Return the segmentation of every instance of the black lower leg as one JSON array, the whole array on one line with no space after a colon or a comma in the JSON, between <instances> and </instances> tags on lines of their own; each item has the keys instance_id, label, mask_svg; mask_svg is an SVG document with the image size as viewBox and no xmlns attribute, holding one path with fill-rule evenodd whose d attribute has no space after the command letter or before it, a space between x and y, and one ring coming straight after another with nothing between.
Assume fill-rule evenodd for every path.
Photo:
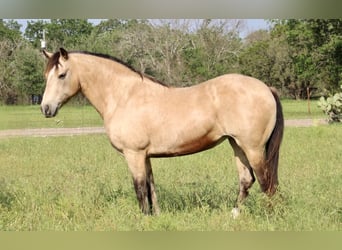
<instances>
[{"instance_id":1,"label":"black lower leg","mask_svg":"<svg viewBox=\"0 0 342 250\"><path fill-rule=\"evenodd\" d=\"M147 182L147 197L149 208L149 209L152 213L153 207L152 192L151 183Z\"/></svg>"},{"instance_id":2,"label":"black lower leg","mask_svg":"<svg viewBox=\"0 0 342 250\"><path fill-rule=\"evenodd\" d=\"M143 181L133 180L136 194L139 204L139 205L141 209L144 214L149 214L150 212L150 210L148 204L148 195L146 181Z\"/></svg>"}]
</instances>

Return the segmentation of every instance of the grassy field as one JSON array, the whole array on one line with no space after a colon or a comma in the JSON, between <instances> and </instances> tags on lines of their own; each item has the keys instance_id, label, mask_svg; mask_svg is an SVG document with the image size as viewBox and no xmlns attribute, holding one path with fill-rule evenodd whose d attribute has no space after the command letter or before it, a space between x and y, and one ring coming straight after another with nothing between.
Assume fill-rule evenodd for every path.
<instances>
[{"instance_id":1,"label":"grassy field","mask_svg":"<svg viewBox=\"0 0 342 250\"><path fill-rule=\"evenodd\" d=\"M185 157L152 160L155 177L157 192L162 212L161 216L143 216L139 211L130 175L123 157L113 150L105 135L34 138L16 138L0 139L0 230L230 230L299 230L342 230L342 224L341 161L342 143L342 127L338 125L305 128L286 128L281 153L279 170L280 182L280 191L274 199L268 200L260 193L258 185L254 185L240 218L235 220L231 218L230 212L236 198L237 184L237 173L231 149L227 142L209 151Z\"/></svg>"},{"instance_id":2,"label":"grassy field","mask_svg":"<svg viewBox=\"0 0 342 250\"><path fill-rule=\"evenodd\" d=\"M0 106L0 130L8 129L31 128L39 128L44 127L48 128L71 127L103 126L102 120L99 115L93 107L89 105L79 106L67 105L63 107L55 118L48 119L44 118L40 111L40 107L36 105L37 106ZM325 118L324 114L317 106L317 101L311 101L311 114L308 113L308 106L306 101L282 100L285 119L304 118L310 118L314 119L321 118Z\"/></svg>"},{"instance_id":3,"label":"grassy field","mask_svg":"<svg viewBox=\"0 0 342 250\"><path fill-rule=\"evenodd\" d=\"M60 111L56 117L48 119L45 118L40 111L40 106L36 105L32 105L30 106L0 106L0 130L9 129L34 128L49 128L72 127L82 127L103 126L102 120L100 116L92 106L88 105L74 106L76 105L65 105Z\"/></svg>"},{"instance_id":4,"label":"grassy field","mask_svg":"<svg viewBox=\"0 0 342 250\"><path fill-rule=\"evenodd\" d=\"M311 100L309 105L310 107L310 114L308 111L308 102L305 100L282 100L281 103L282 103L284 115L285 119L310 118L314 119L319 118L326 118L324 114L320 108L318 106L318 100Z\"/></svg>"},{"instance_id":5,"label":"grassy field","mask_svg":"<svg viewBox=\"0 0 342 250\"><path fill-rule=\"evenodd\" d=\"M341 124L306 128L286 128L281 153L279 172L281 189L277 196L270 201L260 193L258 185L254 185L241 217L235 221L230 215L237 193L237 173L232 151L227 142L211 150L191 156L163 159L153 159L152 163L156 180L157 192L162 212L159 217L143 216L139 211L133 188L131 177L123 157L114 151L105 135L34 138L0 138L0 230L234 230L342 230L341 158L342 146L341 142L342 130ZM56 118L46 119L40 113L39 106L0 106L0 130L22 128L103 126L102 120L93 107L67 105L61 110ZM282 100L285 119L304 118L325 118L314 100L311 104L311 115L307 111L307 102Z\"/></svg>"}]
</instances>

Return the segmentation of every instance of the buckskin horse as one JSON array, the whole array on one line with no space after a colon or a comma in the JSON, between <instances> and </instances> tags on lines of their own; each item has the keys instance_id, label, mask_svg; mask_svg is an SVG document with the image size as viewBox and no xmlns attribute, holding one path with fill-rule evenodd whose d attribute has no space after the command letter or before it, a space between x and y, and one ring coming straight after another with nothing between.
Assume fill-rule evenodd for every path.
<instances>
[{"instance_id":1,"label":"buckskin horse","mask_svg":"<svg viewBox=\"0 0 342 250\"><path fill-rule=\"evenodd\" d=\"M255 78L236 74L226 74L193 86L180 88L169 87L156 80L137 71L117 58L106 55L87 52L68 52L62 48L55 53L43 52L48 59L45 72L46 86L41 105L41 110L45 117L54 117L63 105L80 90L103 118L106 132L114 148L124 155L133 178L133 182L138 202L142 212L148 214L161 212L158 205L150 157L168 157L186 155L209 149L224 141L229 141L234 151L239 177L239 191L236 204L232 212L237 216L241 204L248 194L248 190L255 181L255 176L261 187L261 191L271 196L275 193L278 183L278 173L279 150L283 135L284 122L281 104L276 91Z\"/></svg>"}]
</instances>

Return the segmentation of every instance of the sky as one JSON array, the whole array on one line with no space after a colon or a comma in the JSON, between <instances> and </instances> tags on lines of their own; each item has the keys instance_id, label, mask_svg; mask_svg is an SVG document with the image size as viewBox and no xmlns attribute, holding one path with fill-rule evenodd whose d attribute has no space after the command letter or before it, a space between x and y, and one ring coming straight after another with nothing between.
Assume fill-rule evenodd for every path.
<instances>
[{"instance_id":1,"label":"sky","mask_svg":"<svg viewBox=\"0 0 342 250\"><path fill-rule=\"evenodd\" d=\"M244 32L242 32L242 37L244 37L248 34L254 31L262 29L268 29L269 27L269 23L268 25L267 20L261 19L246 19L246 31Z\"/></svg>"},{"instance_id":2,"label":"sky","mask_svg":"<svg viewBox=\"0 0 342 250\"><path fill-rule=\"evenodd\" d=\"M266 20L264 19L246 19L247 27L253 31L261 29L267 29L269 26Z\"/></svg>"}]
</instances>

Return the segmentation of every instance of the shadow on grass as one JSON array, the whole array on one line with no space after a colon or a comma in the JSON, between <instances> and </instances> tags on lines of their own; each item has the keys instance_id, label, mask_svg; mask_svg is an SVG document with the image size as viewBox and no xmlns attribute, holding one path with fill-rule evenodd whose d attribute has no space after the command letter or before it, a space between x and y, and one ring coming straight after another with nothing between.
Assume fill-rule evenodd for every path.
<instances>
[{"instance_id":1,"label":"shadow on grass","mask_svg":"<svg viewBox=\"0 0 342 250\"><path fill-rule=\"evenodd\" d=\"M205 209L210 212L225 209L231 210L235 206L238 192L237 187L231 186L224 189L222 183L209 182L209 183L194 182L175 187L158 186L157 189L158 200L162 211L167 211L172 213L179 212L189 212L200 209ZM273 197L269 197L260 191L258 184L256 182L253 192L247 197L242 209L244 212L253 216L270 217L285 217L289 212L290 208L291 198L285 190L279 190Z\"/></svg>"},{"instance_id":2,"label":"shadow on grass","mask_svg":"<svg viewBox=\"0 0 342 250\"><path fill-rule=\"evenodd\" d=\"M2 179L0 183L0 206L3 208L9 209L12 207L12 203L14 202L16 196L12 190L8 187L9 185Z\"/></svg>"},{"instance_id":3,"label":"shadow on grass","mask_svg":"<svg viewBox=\"0 0 342 250\"><path fill-rule=\"evenodd\" d=\"M225 189L219 188L219 184L214 182L209 183L193 182L192 183L188 183L177 186L163 186L157 185L157 192L158 200L162 211L176 212L185 211L189 211L201 208L204 208L210 211L220 209L224 207L234 207L237 196L237 188L229 188Z\"/></svg>"},{"instance_id":4,"label":"shadow on grass","mask_svg":"<svg viewBox=\"0 0 342 250\"><path fill-rule=\"evenodd\" d=\"M225 209L231 210L235 206L238 192L237 187L225 185L214 181L212 182L199 182L183 183L178 185L174 184L172 186L166 185L156 185L158 201L162 212L176 213L181 212L190 212L200 209L204 209L209 212ZM255 216L282 216L288 212L290 200L288 193L281 190L272 198L268 197L260 191L256 183L253 191L247 198L243 206L243 209L245 213ZM107 188L101 190L98 199L108 205L114 203L121 199L130 200L138 206L138 202L136 199L134 190L132 185L132 188L120 188L116 190L111 190Z\"/></svg>"},{"instance_id":5,"label":"shadow on grass","mask_svg":"<svg viewBox=\"0 0 342 250\"><path fill-rule=\"evenodd\" d=\"M279 189L272 197L270 197L260 191L251 193L247 198L243 206L243 212L249 214L254 217L265 218L276 218L278 219L285 218L291 209L291 197L287 191L283 189Z\"/></svg>"}]
</instances>

